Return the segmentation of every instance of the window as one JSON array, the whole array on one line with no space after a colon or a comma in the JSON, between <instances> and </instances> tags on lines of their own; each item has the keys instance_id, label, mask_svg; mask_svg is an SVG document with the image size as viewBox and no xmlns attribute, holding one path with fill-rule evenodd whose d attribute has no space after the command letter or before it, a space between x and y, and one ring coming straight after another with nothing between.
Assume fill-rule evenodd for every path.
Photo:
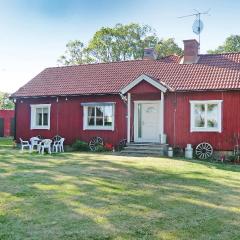
<instances>
[{"instance_id":1,"label":"window","mask_svg":"<svg viewBox=\"0 0 240 240\"><path fill-rule=\"evenodd\" d=\"M208 101L190 101L191 107L191 132L205 131L212 132L221 132L221 110L222 100L210 100Z\"/></svg>"},{"instance_id":2,"label":"window","mask_svg":"<svg viewBox=\"0 0 240 240\"><path fill-rule=\"evenodd\" d=\"M81 103L84 107L84 124L83 128L86 129L91 129L110 130L114 130L114 104L112 103Z\"/></svg>"},{"instance_id":3,"label":"window","mask_svg":"<svg viewBox=\"0 0 240 240\"><path fill-rule=\"evenodd\" d=\"M50 109L51 105L49 104L37 104L35 105L31 105L31 129L50 129Z\"/></svg>"}]
</instances>

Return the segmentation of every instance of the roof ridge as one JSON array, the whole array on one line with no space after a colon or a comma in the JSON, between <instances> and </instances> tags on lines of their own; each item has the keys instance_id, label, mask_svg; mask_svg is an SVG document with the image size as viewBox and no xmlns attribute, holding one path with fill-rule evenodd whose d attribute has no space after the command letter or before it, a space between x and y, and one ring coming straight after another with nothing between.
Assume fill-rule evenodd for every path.
<instances>
[{"instance_id":1,"label":"roof ridge","mask_svg":"<svg viewBox=\"0 0 240 240\"><path fill-rule=\"evenodd\" d=\"M210 56L208 55L212 56L221 55L225 55L236 54L234 55L240 54L240 50L239 52L233 52L219 53L211 53L207 54L209 53L205 54L199 54L199 56Z\"/></svg>"},{"instance_id":2,"label":"roof ridge","mask_svg":"<svg viewBox=\"0 0 240 240\"><path fill-rule=\"evenodd\" d=\"M75 67L81 66L96 65L111 64L119 63L130 62L136 62L141 61L139 62L146 61L158 61L158 58L157 60L153 60L139 59L135 59L131 60L126 60L120 61L106 62L90 63L77 64L75 65L60 66L48 67L44 69L59 68Z\"/></svg>"},{"instance_id":3,"label":"roof ridge","mask_svg":"<svg viewBox=\"0 0 240 240\"><path fill-rule=\"evenodd\" d=\"M105 62L91 63L87 63L72 65L62 66L58 66L48 67L44 69L62 68L68 68L82 66L95 65L112 64L120 63L131 62L137 62L148 61L161 62L161 60L172 56L181 58L184 55L171 54L166 56L165 56L155 60L141 59L125 60L119 61ZM198 55L201 56L214 56L221 55L240 54L240 50L239 52L234 52L218 53L200 54ZM165 62L169 64L171 62ZM175 64L177 63L172 63Z\"/></svg>"}]
</instances>

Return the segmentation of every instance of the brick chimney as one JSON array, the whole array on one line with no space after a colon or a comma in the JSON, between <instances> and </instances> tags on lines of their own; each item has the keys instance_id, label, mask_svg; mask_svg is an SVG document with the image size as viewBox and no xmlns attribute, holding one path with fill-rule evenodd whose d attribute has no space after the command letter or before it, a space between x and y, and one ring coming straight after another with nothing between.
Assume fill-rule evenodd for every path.
<instances>
[{"instance_id":1,"label":"brick chimney","mask_svg":"<svg viewBox=\"0 0 240 240\"><path fill-rule=\"evenodd\" d=\"M144 50L144 54L143 59L146 60L156 60L157 58L157 54L154 48L145 48Z\"/></svg>"},{"instance_id":2,"label":"brick chimney","mask_svg":"<svg viewBox=\"0 0 240 240\"><path fill-rule=\"evenodd\" d=\"M199 58L198 54L199 48L199 43L194 39L190 39L192 40L183 40L184 46L184 55L182 63L185 64L190 64L197 63Z\"/></svg>"}]
</instances>

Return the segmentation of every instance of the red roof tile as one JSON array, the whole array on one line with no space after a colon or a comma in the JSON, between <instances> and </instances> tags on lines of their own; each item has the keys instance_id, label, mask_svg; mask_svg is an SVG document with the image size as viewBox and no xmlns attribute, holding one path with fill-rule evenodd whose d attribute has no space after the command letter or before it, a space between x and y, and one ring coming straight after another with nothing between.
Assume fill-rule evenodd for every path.
<instances>
[{"instance_id":1,"label":"red roof tile","mask_svg":"<svg viewBox=\"0 0 240 240\"><path fill-rule=\"evenodd\" d=\"M240 53L231 53L227 54L207 55L201 55L197 64L179 64L180 58L176 56L158 60L140 60L94 64L89 64L73 66L48 68L43 71L12 95L12 97L43 96L71 95L92 94L119 93L121 89L142 74L146 74L155 78L163 82L168 86L175 91L200 90L240 89Z\"/></svg>"}]
</instances>

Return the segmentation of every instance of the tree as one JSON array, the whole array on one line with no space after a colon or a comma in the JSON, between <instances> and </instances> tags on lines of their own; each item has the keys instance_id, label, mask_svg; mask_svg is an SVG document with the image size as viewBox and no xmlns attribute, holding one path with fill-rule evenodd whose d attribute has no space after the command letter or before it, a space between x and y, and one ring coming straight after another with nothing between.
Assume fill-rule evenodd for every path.
<instances>
[{"instance_id":1,"label":"tree","mask_svg":"<svg viewBox=\"0 0 240 240\"><path fill-rule=\"evenodd\" d=\"M172 54L181 54L182 52L181 48L178 47L173 38L159 40L154 30L148 25L141 25L134 23L124 25L122 24L117 24L113 27L103 27L95 33L87 46L85 46L80 40L70 41L66 46L67 50L66 50L65 54L61 56L58 62L64 65L72 65L85 63L100 62L108 62L129 60L138 59L142 59L144 52L144 48L153 47L157 50L159 57L166 56Z\"/></svg>"},{"instance_id":2,"label":"tree","mask_svg":"<svg viewBox=\"0 0 240 240\"><path fill-rule=\"evenodd\" d=\"M93 61L90 57L87 50L82 42L78 40L71 40L73 41L69 41L66 45L66 50L64 55L60 56L59 60L58 58L58 63L65 65L74 65L86 63Z\"/></svg>"},{"instance_id":3,"label":"tree","mask_svg":"<svg viewBox=\"0 0 240 240\"><path fill-rule=\"evenodd\" d=\"M158 58L159 58L175 54L177 55L181 55L183 54L183 50L175 43L174 38L170 38L166 39L161 39L158 43L155 48L158 54Z\"/></svg>"},{"instance_id":4,"label":"tree","mask_svg":"<svg viewBox=\"0 0 240 240\"><path fill-rule=\"evenodd\" d=\"M102 62L123 61L121 60L141 59L143 56L143 51L145 47L155 46L158 41L158 39L154 31L150 26L146 25L142 26L138 24L133 23L128 25L118 24L112 28L107 27L107 28L104 27L97 31L92 38L89 43L88 49L95 57L97 61Z\"/></svg>"},{"instance_id":5,"label":"tree","mask_svg":"<svg viewBox=\"0 0 240 240\"><path fill-rule=\"evenodd\" d=\"M208 53L215 54L231 52L240 52L240 35L232 35L228 37L223 44L224 45L220 45L217 49L213 50L209 50Z\"/></svg>"},{"instance_id":6,"label":"tree","mask_svg":"<svg viewBox=\"0 0 240 240\"><path fill-rule=\"evenodd\" d=\"M9 110L14 109L14 104L9 98L10 94L6 93L0 92L0 109L4 110L11 109Z\"/></svg>"}]
</instances>

